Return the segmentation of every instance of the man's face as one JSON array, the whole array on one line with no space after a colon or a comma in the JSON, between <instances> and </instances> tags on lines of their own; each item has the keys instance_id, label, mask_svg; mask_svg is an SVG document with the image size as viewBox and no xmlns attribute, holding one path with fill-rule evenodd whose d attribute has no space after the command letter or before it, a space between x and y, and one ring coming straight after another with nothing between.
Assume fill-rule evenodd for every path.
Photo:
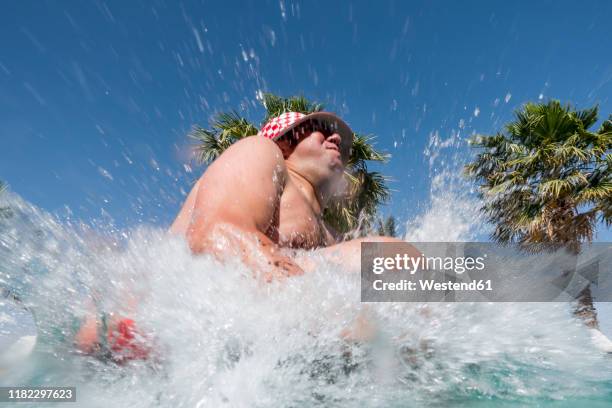
<instances>
[{"instance_id":1,"label":"man's face","mask_svg":"<svg viewBox=\"0 0 612 408\"><path fill-rule=\"evenodd\" d=\"M309 176L314 177L319 181L333 182L342 177L349 151L342 152L342 138L340 134L322 125L307 123L288 134L286 141L282 141L279 144L285 153L286 158L293 168L307 177Z\"/></svg>"}]
</instances>

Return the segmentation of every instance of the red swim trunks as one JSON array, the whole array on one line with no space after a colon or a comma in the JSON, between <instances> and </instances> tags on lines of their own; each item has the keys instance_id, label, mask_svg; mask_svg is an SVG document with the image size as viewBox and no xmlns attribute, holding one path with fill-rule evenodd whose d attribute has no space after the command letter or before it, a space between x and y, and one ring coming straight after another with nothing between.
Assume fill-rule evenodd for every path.
<instances>
[{"instance_id":1,"label":"red swim trunks","mask_svg":"<svg viewBox=\"0 0 612 408\"><path fill-rule=\"evenodd\" d=\"M149 339L137 330L134 320L128 318L124 318L109 327L107 331L107 345L112 354L112 359L118 363L124 363L131 360L145 360L149 358L151 354L151 348L147 341Z\"/></svg>"}]
</instances>

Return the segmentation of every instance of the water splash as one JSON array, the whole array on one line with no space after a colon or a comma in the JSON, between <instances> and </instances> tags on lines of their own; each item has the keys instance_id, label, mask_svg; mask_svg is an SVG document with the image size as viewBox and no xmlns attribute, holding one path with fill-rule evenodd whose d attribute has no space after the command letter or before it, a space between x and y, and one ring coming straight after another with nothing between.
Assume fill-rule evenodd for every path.
<instances>
[{"instance_id":1,"label":"water splash","mask_svg":"<svg viewBox=\"0 0 612 408\"><path fill-rule=\"evenodd\" d=\"M429 205L422 213L407 223L407 233L404 238L407 242L454 242L476 240L481 239L487 231L487 227L483 225L479 209L481 205L475 194L473 187L463 176L463 167L464 159L468 154L466 141L459 132L453 131L447 139L443 139L437 131L430 133L429 142L423 153L428 162L429 179L430 179Z\"/></svg>"},{"instance_id":2,"label":"water splash","mask_svg":"<svg viewBox=\"0 0 612 408\"><path fill-rule=\"evenodd\" d=\"M319 267L314 273L272 285L257 283L245 267L236 262L220 263L207 256L193 257L184 241L152 226L123 232L101 227L94 230L58 220L10 193L0 206L11 206L11 215L0 220L0 281L16 292L36 315L40 339L35 353L22 368L0 375L2 385L29 384L77 385L79 406L100 407L111 405L141 407L225 406L242 407L309 406L384 406L469 404L476 401L524 404L529 402L586 398L592 400L611 395L612 373L608 360L591 346L586 329L572 318L568 304L360 304L358 274L339 271L313 254ZM75 353L67 337L72 316L83 316L92 297L105 309L130 314L149 337L154 338L159 359L119 366ZM453 207L444 204L445 199L433 200L430 209L415 221L412 237L449 239L469 237L471 217L452 215L474 203L459 188L441 189L447 173L439 172L442 181L432 183L432 194L453 194ZM364 343L344 340L342 331L353 326L360 315L377 328L377 335ZM128 310L128 292L139 301ZM445 143L434 139L433 147Z\"/></svg>"}]
</instances>

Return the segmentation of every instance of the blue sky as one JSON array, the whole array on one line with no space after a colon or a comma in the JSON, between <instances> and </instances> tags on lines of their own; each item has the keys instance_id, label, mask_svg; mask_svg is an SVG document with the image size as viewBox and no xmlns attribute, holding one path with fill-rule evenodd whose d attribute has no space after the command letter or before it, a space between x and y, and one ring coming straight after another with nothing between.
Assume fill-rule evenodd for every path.
<instances>
[{"instance_id":1,"label":"blue sky","mask_svg":"<svg viewBox=\"0 0 612 408\"><path fill-rule=\"evenodd\" d=\"M189 161L187 132L193 124L205 125L215 112L236 109L257 123L263 114L255 95L268 91L284 95L300 94L325 103L328 109L340 113L357 132L377 134L378 146L392 154L391 163L379 169L393 178L393 201L382 210L405 221L428 205L429 173L423 150L432 131L444 138L457 131L464 135L497 131L512 115L512 111L528 100L555 98L582 107L600 104L600 120L612 112L612 30L609 23L611 2L525 1L420 2L226 1L218 2L106 1L45 1L37 2L4 2L0 7L0 177L27 200L50 211L65 215L68 207L74 216L84 220L111 219L122 228L145 222L167 227L176 213L189 184L203 170ZM185 164L191 164L194 173L186 172ZM611 238L610 231L603 231L602 238Z\"/></svg>"}]
</instances>

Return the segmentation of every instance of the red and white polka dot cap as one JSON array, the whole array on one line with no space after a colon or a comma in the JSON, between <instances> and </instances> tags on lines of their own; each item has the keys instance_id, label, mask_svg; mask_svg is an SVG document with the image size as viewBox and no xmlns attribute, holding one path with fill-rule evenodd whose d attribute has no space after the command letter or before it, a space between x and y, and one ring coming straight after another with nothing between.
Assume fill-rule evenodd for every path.
<instances>
[{"instance_id":1,"label":"red and white polka dot cap","mask_svg":"<svg viewBox=\"0 0 612 408\"><path fill-rule=\"evenodd\" d=\"M349 158L353 137L353 133L349 126L341 119L332 113L326 112L317 112L306 115L299 112L286 112L278 116L271 119L258 131L258 135L275 141L303 123L310 121L319 126L326 126L336 131L341 136L341 143L340 148L342 156L345 160Z\"/></svg>"}]
</instances>

